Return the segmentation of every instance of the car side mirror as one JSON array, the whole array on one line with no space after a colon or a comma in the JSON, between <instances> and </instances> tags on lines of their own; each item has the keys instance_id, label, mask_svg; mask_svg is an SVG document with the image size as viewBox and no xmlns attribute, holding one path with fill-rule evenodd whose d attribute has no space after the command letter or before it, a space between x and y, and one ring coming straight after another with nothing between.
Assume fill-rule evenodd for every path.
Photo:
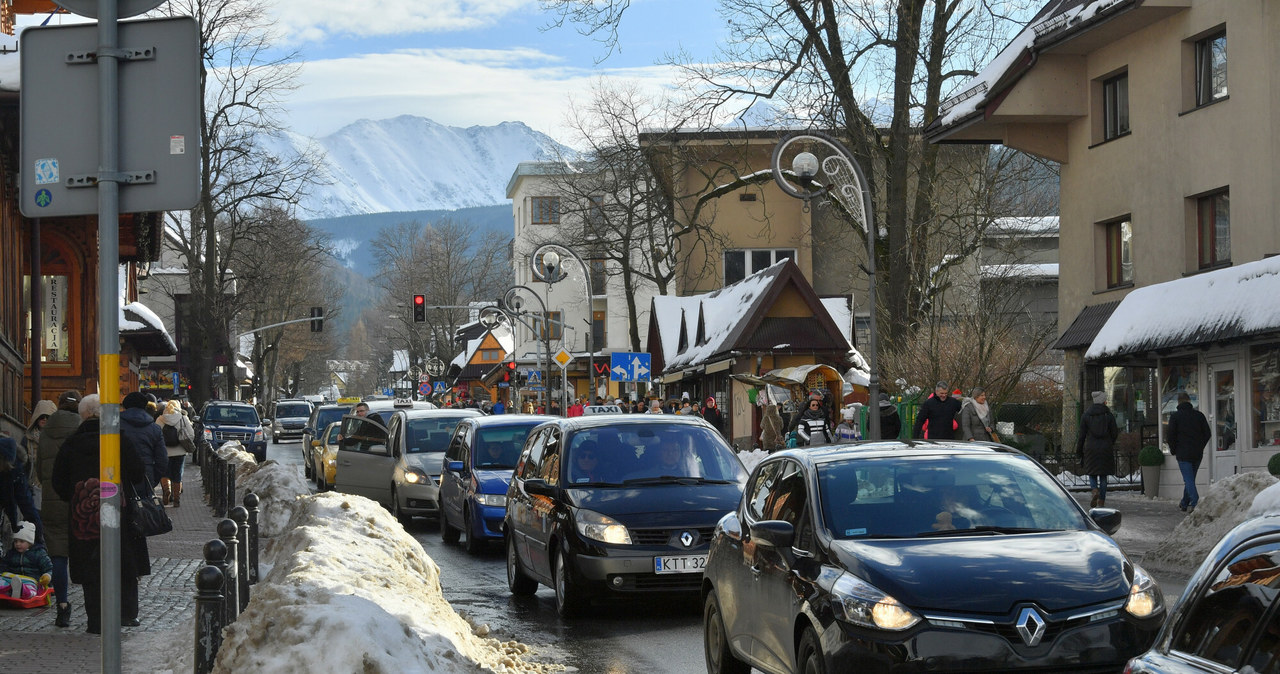
<instances>
[{"instance_id":1,"label":"car side mirror","mask_svg":"<svg viewBox=\"0 0 1280 674\"><path fill-rule=\"evenodd\" d=\"M795 535L795 528L791 523L780 520L767 520L750 524L749 529L751 536L758 544L762 544L782 550L786 550L792 547Z\"/></svg>"},{"instance_id":2,"label":"car side mirror","mask_svg":"<svg viewBox=\"0 0 1280 674\"><path fill-rule=\"evenodd\" d=\"M1122 513L1116 509L1106 508L1092 508L1089 512L1090 518L1109 535L1113 535L1120 528L1122 520Z\"/></svg>"},{"instance_id":3,"label":"car side mirror","mask_svg":"<svg viewBox=\"0 0 1280 674\"><path fill-rule=\"evenodd\" d=\"M544 480L540 478L535 478L524 481L524 488L528 494L552 497L556 496L556 488L551 486Z\"/></svg>"},{"instance_id":4,"label":"car side mirror","mask_svg":"<svg viewBox=\"0 0 1280 674\"><path fill-rule=\"evenodd\" d=\"M461 473L465 473L465 464L460 461L448 461L445 466L447 471Z\"/></svg>"},{"instance_id":5,"label":"car side mirror","mask_svg":"<svg viewBox=\"0 0 1280 674\"><path fill-rule=\"evenodd\" d=\"M312 447L317 447L317 448L321 446L321 441L312 439L311 444Z\"/></svg>"}]
</instances>

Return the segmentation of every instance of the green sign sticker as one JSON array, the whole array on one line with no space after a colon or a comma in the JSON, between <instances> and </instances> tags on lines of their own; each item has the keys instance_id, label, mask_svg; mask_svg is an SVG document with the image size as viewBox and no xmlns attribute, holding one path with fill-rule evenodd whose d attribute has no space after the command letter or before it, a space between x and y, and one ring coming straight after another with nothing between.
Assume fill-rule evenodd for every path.
<instances>
[{"instance_id":1,"label":"green sign sticker","mask_svg":"<svg viewBox=\"0 0 1280 674\"><path fill-rule=\"evenodd\" d=\"M34 200L36 205L43 208L49 206L52 202L52 193L47 189L39 189L34 196Z\"/></svg>"}]
</instances>

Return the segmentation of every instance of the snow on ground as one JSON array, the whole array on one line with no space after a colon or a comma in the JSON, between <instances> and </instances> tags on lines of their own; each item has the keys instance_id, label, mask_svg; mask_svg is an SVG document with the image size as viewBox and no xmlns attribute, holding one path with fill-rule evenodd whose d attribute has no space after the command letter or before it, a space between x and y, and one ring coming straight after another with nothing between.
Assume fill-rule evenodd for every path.
<instances>
[{"instance_id":1,"label":"snow on ground","mask_svg":"<svg viewBox=\"0 0 1280 674\"><path fill-rule=\"evenodd\" d=\"M1145 554L1142 559L1143 566L1149 569L1172 571L1191 574L1217 543L1234 527L1252 516L1270 513L1280 513L1280 485L1276 477L1264 472L1249 471L1224 478L1201 490L1201 498L1196 510L1184 518L1167 538Z\"/></svg>"},{"instance_id":2,"label":"snow on ground","mask_svg":"<svg viewBox=\"0 0 1280 674\"><path fill-rule=\"evenodd\" d=\"M309 493L309 487L296 466L286 466L274 461L267 461L245 476L237 475L237 500L242 504L245 493L254 492L259 498L259 516L260 536L274 538L286 532L290 521L296 510L298 497ZM254 461L249 457L250 465Z\"/></svg>"}]
</instances>

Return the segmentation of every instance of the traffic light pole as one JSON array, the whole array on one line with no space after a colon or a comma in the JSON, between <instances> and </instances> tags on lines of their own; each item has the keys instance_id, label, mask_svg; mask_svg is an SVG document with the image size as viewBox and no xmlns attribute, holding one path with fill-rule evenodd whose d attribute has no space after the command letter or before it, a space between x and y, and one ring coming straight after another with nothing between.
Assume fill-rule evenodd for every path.
<instances>
[{"instance_id":1,"label":"traffic light pole","mask_svg":"<svg viewBox=\"0 0 1280 674\"><path fill-rule=\"evenodd\" d=\"M255 328L246 332L240 333L236 336L237 339L265 330L286 325L308 322L316 320L323 320L323 317L306 317L308 318L294 319L276 323Z\"/></svg>"}]
</instances>

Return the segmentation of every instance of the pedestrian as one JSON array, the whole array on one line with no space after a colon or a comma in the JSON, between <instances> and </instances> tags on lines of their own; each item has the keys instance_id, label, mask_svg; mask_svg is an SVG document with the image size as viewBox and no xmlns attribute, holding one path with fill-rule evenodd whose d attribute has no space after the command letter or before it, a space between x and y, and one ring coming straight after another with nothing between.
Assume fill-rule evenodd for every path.
<instances>
[{"instance_id":1,"label":"pedestrian","mask_svg":"<svg viewBox=\"0 0 1280 674\"><path fill-rule=\"evenodd\" d=\"M119 415L120 423L119 433L122 441L127 437L139 455L146 469L144 476L135 486L144 497L152 491L147 489L148 483L152 486L160 484L163 478L167 477L168 456L161 430L147 410L148 399L145 394L135 391L125 396L121 402L122 410Z\"/></svg>"},{"instance_id":2,"label":"pedestrian","mask_svg":"<svg viewBox=\"0 0 1280 674\"><path fill-rule=\"evenodd\" d=\"M567 417L572 418L582 416L584 412L585 403L588 399L584 396L584 397L574 399L574 404L569 407L567 411Z\"/></svg>"},{"instance_id":3,"label":"pedestrian","mask_svg":"<svg viewBox=\"0 0 1280 674\"><path fill-rule=\"evenodd\" d=\"M1091 491L1091 507L1105 507L1105 502L1107 487L1107 476L1115 471L1114 447L1119 431L1115 417L1106 404L1106 394L1102 391L1094 391L1091 395L1093 403L1082 415L1077 443L1077 457L1081 461L1083 473L1089 476Z\"/></svg>"},{"instance_id":4,"label":"pedestrian","mask_svg":"<svg viewBox=\"0 0 1280 674\"><path fill-rule=\"evenodd\" d=\"M1196 485L1196 478L1203 458L1204 450L1212 436L1211 428L1205 415L1192 406L1189 395L1185 391L1179 393L1176 411L1169 418L1165 439L1177 461L1184 483L1184 492L1179 504L1179 509L1184 512L1193 512L1198 504L1199 495Z\"/></svg>"},{"instance_id":5,"label":"pedestrian","mask_svg":"<svg viewBox=\"0 0 1280 674\"><path fill-rule=\"evenodd\" d=\"M856 422L857 411L861 404L856 404L845 407L842 411L842 420L840 424L836 426L834 432L836 441L841 443L858 441L863 438L857 420Z\"/></svg>"},{"instance_id":6,"label":"pedestrian","mask_svg":"<svg viewBox=\"0 0 1280 674\"><path fill-rule=\"evenodd\" d=\"M496 415L503 415L506 411L506 406L501 400L497 400L493 405L491 409L491 414Z\"/></svg>"},{"instance_id":7,"label":"pedestrian","mask_svg":"<svg viewBox=\"0 0 1280 674\"><path fill-rule=\"evenodd\" d=\"M180 507L180 499L183 489L182 481L187 453L194 452L194 430L192 424L181 412L179 402L171 399L165 406L164 412L156 421L160 426L167 453L167 477L161 479L163 504L167 505L171 504L175 507Z\"/></svg>"},{"instance_id":8,"label":"pedestrian","mask_svg":"<svg viewBox=\"0 0 1280 674\"><path fill-rule=\"evenodd\" d=\"M13 538L12 549L0 559L0 573L10 573L38 580L40 586L48 587L52 577L53 564L44 547L35 547L36 528L33 522L22 522L15 532ZM20 587L11 584L9 596L27 599L39 592L38 588L28 596L22 596ZM9 578L10 583L17 584L19 579Z\"/></svg>"},{"instance_id":9,"label":"pedestrian","mask_svg":"<svg viewBox=\"0 0 1280 674\"><path fill-rule=\"evenodd\" d=\"M649 414L664 414L661 403L658 399L652 400L650 405Z\"/></svg>"},{"instance_id":10,"label":"pedestrian","mask_svg":"<svg viewBox=\"0 0 1280 674\"><path fill-rule=\"evenodd\" d=\"M561 408L559 402L553 400L550 404L550 414L553 416L561 416Z\"/></svg>"},{"instance_id":11,"label":"pedestrian","mask_svg":"<svg viewBox=\"0 0 1280 674\"><path fill-rule=\"evenodd\" d=\"M952 395L947 381L938 381L933 392L921 405L915 421L912 437L934 440L948 440L955 438L955 431L958 426L957 417L961 410L961 403Z\"/></svg>"},{"instance_id":12,"label":"pedestrian","mask_svg":"<svg viewBox=\"0 0 1280 674\"><path fill-rule=\"evenodd\" d=\"M55 626L69 628L71 608L69 601L69 577L68 570L70 510L66 502L51 488L56 457L64 442L76 431L82 420L78 412L81 395L77 390L68 390L59 396L56 410L50 417L41 433L36 459L37 469L41 482L45 487L42 491L41 512L42 520L47 522L44 532L45 545L53 564L53 582L56 604Z\"/></svg>"},{"instance_id":13,"label":"pedestrian","mask_svg":"<svg viewBox=\"0 0 1280 674\"><path fill-rule=\"evenodd\" d=\"M829 444L834 439L834 434L828 415L823 407L821 396L810 396L806 408L798 416L792 427L797 433L802 445L815 446Z\"/></svg>"},{"instance_id":14,"label":"pedestrian","mask_svg":"<svg viewBox=\"0 0 1280 674\"><path fill-rule=\"evenodd\" d=\"M760 403L763 408L761 423L761 433L760 438L762 448L767 452L771 453L784 446L783 429L783 423L777 402L765 396L760 396Z\"/></svg>"},{"instance_id":15,"label":"pedestrian","mask_svg":"<svg viewBox=\"0 0 1280 674\"><path fill-rule=\"evenodd\" d=\"M523 406L523 412L526 414L532 414L534 411L534 406L531 400L525 402Z\"/></svg>"},{"instance_id":16,"label":"pedestrian","mask_svg":"<svg viewBox=\"0 0 1280 674\"><path fill-rule=\"evenodd\" d=\"M99 521L100 431L100 404L97 394L91 394L80 400L79 412L83 421L58 452L51 481L52 488L60 498L69 503L69 567L71 581L82 585L88 624L87 633L101 634L101 582ZM146 538L134 531L127 508L120 524L120 619L123 626L139 626L138 576L151 574ZM121 485L145 483L147 469L129 436L121 434L120 450ZM144 413L145 401L137 409Z\"/></svg>"},{"instance_id":17,"label":"pedestrian","mask_svg":"<svg viewBox=\"0 0 1280 674\"><path fill-rule=\"evenodd\" d=\"M41 400L36 403L30 420L18 449L18 459L25 469L27 482L35 508L39 510L42 501L41 482L36 467L36 458L38 450L38 441L43 428L52 414L57 410L56 404L49 400Z\"/></svg>"},{"instance_id":18,"label":"pedestrian","mask_svg":"<svg viewBox=\"0 0 1280 674\"><path fill-rule=\"evenodd\" d=\"M898 413L897 406L886 392L879 395L880 435L880 440L894 440L899 438L902 430L901 417Z\"/></svg>"},{"instance_id":19,"label":"pedestrian","mask_svg":"<svg viewBox=\"0 0 1280 674\"><path fill-rule=\"evenodd\" d=\"M21 522L30 522L35 524L37 533L36 542L43 543L43 528L40 516L33 502L24 467L18 461L18 444L12 437L0 437L0 508L9 520L13 531L17 531Z\"/></svg>"},{"instance_id":20,"label":"pedestrian","mask_svg":"<svg viewBox=\"0 0 1280 674\"><path fill-rule=\"evenodd\" d=\"M703 414L703 418L724 435L725 431L723 423L723 415L717 404L715 397L709 396L706 400Z\"/></svg>"},{"instance_id":21,"label":"pedestrian","mask_svg":"<svg viewBox=\"0 0 1280 674\"><path fill-rule=\"evenodd\" d=\"M994 428L991 412L987 403L987 395L984 389L976 386L971 392L971 396L963 399L961 412L960 429L960 439L968 441L998 441Z\"/></svg>"}]
</instances>

